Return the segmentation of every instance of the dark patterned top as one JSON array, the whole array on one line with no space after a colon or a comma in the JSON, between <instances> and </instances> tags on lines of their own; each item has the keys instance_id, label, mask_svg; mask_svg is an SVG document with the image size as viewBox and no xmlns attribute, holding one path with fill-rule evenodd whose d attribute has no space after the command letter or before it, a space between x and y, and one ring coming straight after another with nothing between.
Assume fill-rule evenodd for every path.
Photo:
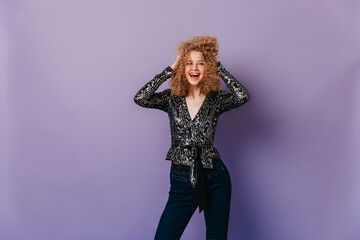
<instances>
[{"instance_id":1,"label":"dark patterned top","mask_svg":"<svg viewBox=\"0 0 360 240\"><path fill-rule=\"evenodd\" d=\"M218 62L217 67L219 75L229 89L231 93L222 90L208 94L202 104L195 117L191 119L187 106L185 98L172 94L170 88L161 92L155 93L159 86L169 78L174 72L170 66L169 66L142 87L137 93L134 98L135 103L143 107L160 109L168 113L170 123L171 137L172 145L167 154L166 159L183 165L190 166L190 182L194 188L196 184L195 157L200 146L200 155L203 168L213 168L213 159L221 158L219 153L213 145L216 128L220 114L240 106L250 100L250 95L245 87L238 81Z\"/></svg>"}]
</instances>

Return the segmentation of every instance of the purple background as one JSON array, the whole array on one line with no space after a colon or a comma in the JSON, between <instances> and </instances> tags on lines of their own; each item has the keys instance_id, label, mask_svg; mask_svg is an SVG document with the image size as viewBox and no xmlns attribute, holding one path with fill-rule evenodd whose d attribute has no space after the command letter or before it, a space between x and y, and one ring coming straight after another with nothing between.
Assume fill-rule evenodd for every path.
<instances>
[{"instance_id":1,"label":"purple background","mask_svg":"<svg viewBox=\"0 0 360 240\"><path fill-rule=\"evenodd\" d=\"M315 1L311 0L175 1L55 0L49 1L1 0L0 8L0 238L6 240L79 240L152 239L160 216L167 200L170 162L164 160L170 145L170 133L167 115L161 111L141 108L134 104L133 97L140 87L174 61L178 42L195 35L208 34L217 36L220 44L220 62L250 90L252 100L242 107L224 114L220 119L215 142L231 175L233 186L232 206L228 239L253 240L353 240L360 238L360 149L360 2L348 0ZM205 226L203 216L196 211L181 239L205 239ZM158 90L167 88L167 82Z\"/></svg>"}]
</instances>

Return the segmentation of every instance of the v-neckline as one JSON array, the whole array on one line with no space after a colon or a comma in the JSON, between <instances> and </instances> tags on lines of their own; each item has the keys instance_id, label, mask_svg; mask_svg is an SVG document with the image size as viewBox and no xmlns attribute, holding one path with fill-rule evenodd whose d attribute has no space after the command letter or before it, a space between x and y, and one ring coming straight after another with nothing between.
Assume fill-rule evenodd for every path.
<instances>
[{"instance_id":1,"label":"v-neckline","mask_svg":"<svg viewBox=\"0 0 360 240\"><path fill-rule=\"evenodd\" d=\"M189 118L192 123L197 117L202 109L204 104L207 99L208 96L206 95L200 107L196 113L193 119L191 117L189 109L187 104L186 97L182 97L185 104L186 111Z\"/></svg>"}]
</instances>

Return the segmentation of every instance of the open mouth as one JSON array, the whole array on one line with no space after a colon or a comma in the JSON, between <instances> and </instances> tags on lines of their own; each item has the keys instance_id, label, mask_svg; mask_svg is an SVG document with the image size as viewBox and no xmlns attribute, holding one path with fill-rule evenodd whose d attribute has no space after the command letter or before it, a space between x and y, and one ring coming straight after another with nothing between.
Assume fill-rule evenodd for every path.
<instances>
[{"instance_id":1,"label":"open mouth","mask_svg":"<svg viewBox=\"0 0 360 240\"><path fill-rule=\"evenodd\" d=\"M189 74L192 80L197 80L199 78L200 74L198 73L192 73L190 74Z\"/></svg>"}]
</instances>

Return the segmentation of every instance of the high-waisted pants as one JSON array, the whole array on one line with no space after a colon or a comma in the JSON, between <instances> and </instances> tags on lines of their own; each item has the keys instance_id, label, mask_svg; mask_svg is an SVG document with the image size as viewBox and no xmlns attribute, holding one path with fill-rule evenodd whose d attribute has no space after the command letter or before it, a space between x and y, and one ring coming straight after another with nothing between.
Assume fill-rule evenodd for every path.
<instances>
[{"instance_id":1,"label":"high-waisted pants","mask_svg":"<svg viewBox=\"0 0 360 240\"><path fill-rule=\"evenodd\" d=\"M190 175L189 171L182 171L179 164L177 171L171 167L170 174L170 188L168 200L159 222L155 236L155 240L179 240L188 223L198 206L196 191L191 185L189 179ZM206 224L206 239L209 240L226 240L227 238L228 226L230 209L231 191L231 182L228 170L221 159L215 162L213 169L203 169L207 191L207 208L203 210Z\"/></svg>"}]
</instances>

